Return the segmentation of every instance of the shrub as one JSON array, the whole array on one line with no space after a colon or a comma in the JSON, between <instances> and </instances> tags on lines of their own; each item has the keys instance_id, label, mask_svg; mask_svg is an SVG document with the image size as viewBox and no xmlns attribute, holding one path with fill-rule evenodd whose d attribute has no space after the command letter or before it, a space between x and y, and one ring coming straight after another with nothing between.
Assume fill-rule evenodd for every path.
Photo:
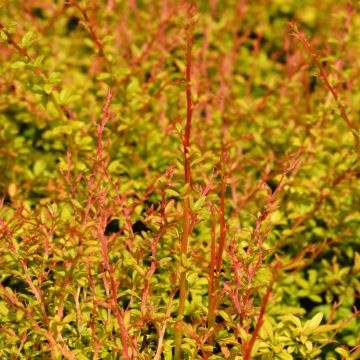
<instances>
[{"instance_id":1,"label":"shrub","mask_svg":"<svg viewBox=\"0 0 360 360\"><path fill-rule=\"evenodd\" d=\"M0 24L2 66L0 88L1 193L0 357L6 359L253 359L356 359L359 355L359 300L360 282L358 168L359 136L357 131L359 110L359 13L352 2L275 1L267 3L238 1L200 1L195 4L173 1L37 1L5 1Z\"/></svg>"}]
</instances>

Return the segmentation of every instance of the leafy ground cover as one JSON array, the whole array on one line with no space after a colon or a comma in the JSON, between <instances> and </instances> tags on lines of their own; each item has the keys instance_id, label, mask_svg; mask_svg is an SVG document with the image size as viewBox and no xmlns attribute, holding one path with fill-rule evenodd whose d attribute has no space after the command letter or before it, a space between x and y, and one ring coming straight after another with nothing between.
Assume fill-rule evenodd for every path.
<instances>
[{"instance_id":1,"label":"leafy ground cover","mask_svg":"<svg viewBox=\"0 0 360 360\"><path fill-rule=\"evenodd\" d=\"M123 1L4 0L0 20L0 144L0 359L358 359L360 334L359 155L360 73L360 18L357 1L308 0L244 1L231 0L190 2L133 0Z\"/></svg>"}]
</instances>

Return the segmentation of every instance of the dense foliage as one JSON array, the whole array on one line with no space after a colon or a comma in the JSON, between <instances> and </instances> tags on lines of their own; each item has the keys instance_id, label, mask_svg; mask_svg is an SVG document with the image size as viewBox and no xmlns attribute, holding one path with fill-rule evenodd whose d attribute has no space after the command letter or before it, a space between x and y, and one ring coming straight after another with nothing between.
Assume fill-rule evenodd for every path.
<instances>
[{"instance_id":1,"label":"dense foliage","mask_svg":"<svg viewBox=\"0 0 360 360\"><path fill-rule=\"evenodd\" d=\"M253 359L357 359L360 355L360 248L359 169L358 165L360 97L360 16L356 1L308 0L245 1L225 0L198 1L196 5L172 0L69 0L5 0L0 10L0 110L0 359L9 359Z\"/></svg>"}]
</instances>

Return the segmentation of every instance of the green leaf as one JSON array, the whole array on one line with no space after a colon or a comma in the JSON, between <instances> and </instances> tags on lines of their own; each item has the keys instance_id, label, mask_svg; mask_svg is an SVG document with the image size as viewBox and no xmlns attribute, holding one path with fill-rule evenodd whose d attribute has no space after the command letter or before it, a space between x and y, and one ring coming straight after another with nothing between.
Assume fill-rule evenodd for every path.
<instances>
[{"instance_id":1,"label":"green leaf","mask_svg":"<svg viewBox=\"0 0 360 360\"><path fill-rule=\"evenodd\" d=\"M34 344L32 341L27 341L26 343L25 341L24 348L26 350L32 347Z\"/></svg>"},{"instance_id":2,"label":"green leaf","mask_svg":"<svg viewBox=\"0 0 360 360\"><path fill-rule=\"evenodd\" d=\"M186 183L188 184L186 184L183 186L182 187L180 190L181 197L182 196L184 196L188 194L189 193L190 185L191 184Z\"/></svg>"},{"instance_id":3,"label":"green leaf","mask_svg":"<svg viewBox=\"0 0 360 360\"><path fill-rule=\"evenodd\" d=\"M299 318L294 316L295 315L289 314L284 316L284 319L290 321L295 324L296 327L301 328L301 322Z\"/></svg>"},{"instance_id":4,"label":"green leaf","mask_svg":"<svg viewBox=\"0 0 360 360\"><path fill-rule=\"evenodd\" d=\"M271 314L276 315L284 315L289 314L302 315L306 313L306 310L293 306L285 306L283 307L277 307L270 311Z\"/></svg>"},{"instance_id":5,"label":"green leaf","mask_svg":"<svg viewBox=\"0 0 360 360\"><path fill-rule=\"evenodd\" d=\"M22 61L18 61L11 64L11 66L12 69L17 69L24 68L26 65L26 63Z\"/></svg>"},{"instance_id":6,"label":"green leaf","mask_svg":"<svg viewBox=\"0 0 360 360\"><path fill-rule=\"evenodd\" d=\"M140 83L138 78L133 77L130 82L128 86L127 87L127 91L129 94L133 94L140 90Z\"/></svg>"},{"instance_id":7,"label":"green leaf","mask_svg":"<svg viewBox=\"0 0 360 360\"><path fill-rule=\"evenodd\" d=\"M309 284L305 279L301 278L297 277L299 278L296 278L297 285L298 283L302 288L307 289L309 288Z\"/></svg>"},{"instance_id":8,"label":"green leaf","mask_svg":"<svg viewBox=\"0 0 360 360\"><path fill-rule=\"evenodd\" d=\"M310 294L308 295L309 299L310 299L315 302L320 303L323 301L321 297L319 295L315 294Z\"/></svg>"},{"instance_id":9,"label":"green leaf","mask_svg":"<svg viewBox=\"0 0 360 360\"><path fill-rule=\"evenodd\" d=\"M188 273L186 277L187 279L187 281L189 285L190 286L196 283L196 282L198 278L198 273L196 272L192 272Z\"/></svg>"},{"instance_id":10,"label":"green leaf","mask_svg":"<svg viewBox=\"0 0 360 360\"><path fill-rule=\"evenodd\" d=\"M134 265L133 266L138 273L142 276L146 275L145 274L145 273L144 269L140 266L136 264Z\"/></svg>"},{"instance_id":11,"label":"green leaf","mask_svg":"<svg viewBox=\"0 0 360 360\"><path fill-rule=\"evenodd\" d=\"M36 161L33 168L33 172L35 176L43 175L44 170L45 170L47 165L44 159L40 159Z\"/></svg>"},{"instance_id":12,"label":"green leaf","mask_svg":"<svg viewBox=\"0 0 360 360\"><path fill-rule=\"evenodd\" d=\"M178 197L181 195L178 192L172 189L166 189L165 192L169 197Z\"/></svg>"},{"instance_id":13,"label":"green leaf","mask_svg":"<svg viewBox=\"0 0 360 360\"><path fill-rule=\"evenodd\" d=\"M287 351L283 351L283 352L276 354L277 358L284 360L293 360L293 356L289 353Z\"/></svg>"},{"instance_id":14,"label":"green leaf","mask_svg":"<svg viewBox=\"0 0 360 360\"><path fill-rule=\"evenodd\" d=\"M74 206L79 209L82 209L82 205L76 200L74 199L70 199L70 200L73 205Z\"/></svg>"},{"instance_id":15,"label":"green leaf","mask_svg":"<svg viewBox=\"0 0 360 360\"><path fill-rule=\"evenodd\" d=\"M203 196L199 198L195 203L193 207L193 211L197 211L198 210L202 207L206 200L206 196Z\"/></svg>"},{"instance_id":16,"label":"green leaf","mask_svg":"<svg viewBox=\"0 0 360 360\"><path fill-rule=\"evenodd\" d=\"M73 127L70 125L61 125L54 128L51 133L52 136L57 135L65 134L70 135L71 135L73 131Z\"/></svg>"},{"instance_id":17,"label":"green leaf","mask_svg":"<svg viewBox=\"0 0 360 360\"><path fill-rule=\"evenodd\" d=\"M8 41L8 37L6 33L5 32L1 30L0 32L0 36L3 41L7 42Z\"/></svg>"},{"instance_id":18,"label":"green leaf","mask_svg":"<svg viewBox=\"0 0 360 360\"><path fill-rule=\"evenodd\" d=\"M162 266L163 266L168 263L173 261L173 258L171 257L165 257L161 259L158 262L159 265Z\"/></svg>"},{"instance_id":19,"label":"green leaf","mask_svg":"<svg viewBox=\"0 0 360 360\"><path fill-rule=\"evenodd\" d=\"M186 254L182 254L181 257L181 262L182 266L187 267L188 265L188 259Z\"/></svg>"},{"instance_id":20,"label":"green leaf","mask_svg":"<svg viewBox=\"0 0 360 360\"><path fill-rule=\"evenodd\" d=\"M30 31L26 33L22 39L20 43L20 46L26 48L30 46L31 45L31 41L33 36L33 32Z\"/></svg>"},{"instance_id":21,"label":"green leaf","mask_svg":"<svg viewBox=\"0 0 360 360\"><path fill-rule=\"evenodd\" d=\"M95 78L99 81L104 80L111 78L111 74L102 72L103 73L101 73Z\"/></svg>"},{"instance_id":22,"label":"green leaf","mask_svg":"<svg viewBox=\"0 0 360 360\"><path fill-rule=\"evenodd\" d=\"M126 289L124 293L135 297L139 299L141 299L141 296L134 291L130 289Z\"/></svg>"},{"instance_id":23,"label":"green leaf","mask_svg":"<svg viewBox=\"0 0 360 360\"><path fill-rule=\"evenodd\" d=\"M36 58L33 62L33 66L38 67L41 65L44 59L44 57L45 56L41 55L37 57Z\"/></svg>"},{"instance_id":24,"label":"green leaf","mask_svg":"<svg viewBox=\"0 0 360 360\"><path fill-rule=\"evenodd\" d=\"M79 139L78 143L80 146L84 146L89 144L92 143L93 139L91 136L84 136ZM109 169L111 165L112 164L110 164Z\"/></svg>"},{"instance_id":25,"label":"green leaf","mask_svg":"<svg viewBox=\"0 0 360 360\"><path fill-rule=\"evenodd\" d=\"M342 356L345 357L346 360L348 360L350 355L348 351L344 348L342 347L338 347L335 349L335 353L336 352Z\"/></svg>"},{"instance_id":26,"label":"green leaf","mask_svg":"<svg viewBox=\"0 0 360 360\"><path fill-rule=\"evenodd\" d=\"M264 320L263 327L264 331L265 330L271 341L273 341L274 335L273 327L270 319L267 315Z\"/></svg>"},{"instance_id":27,"label":"green leaf","mask_svg":"<svg viewBox=\"0 0 360 360\"><path fill-rule=\"evenodd\" d=\"M229 314L223 310L219 310L218 313L224 320L230 323L232 319L231 318Z\"/></svg>"},{"instance_id":28,"label":"green leaf","mask_svg":"<svg viewBox=\"0 0 360 360\"><path fill-rule=\"evenodd\" d=\"M71 313L67 315L63 318L62 322L66 324L71 322L76 319L76 313L72 312L74 313Z\"/></svg>"},{"instance_id":29,"label":"green leaf","mask_svg":"<svg viewBox=\"0 0 360 360\"><path fill-rule=\"evenodd\" d=\"M316 270L312 269L308 271L309 277L309 281L311 286L315 285L316 283L317 277L318 275Z\"/></svg>"},{"instance_id":30,"label":"green leaf","mask_svg":"<svg viewBox=\"0 0 360 360\"><path fill-rule=\"evenodd\" d=\"M17 185L14 183L10 183L8 187L8 193L10 197L14 197L17 193Z\"/></svg>"},{"instance_id":31,"label":"green leaf","mask_svg":"<svg viewBox=\"0 0 360 360\"><path fill-rule=\"evenodd\" d=\"M46 84L43 86L44 92L48 95L50 95L52 93L53 85L51 84Z\"/></svg>"},{"instance_id":32,"label":"green leaf","mask_svg":"<svg viewBox=\"0 0 360 360\"><path fill-rule=\"evenodd\" d=\"M120 160L115 160L111 162L108 167L108 171L111 172L117 171L121 164Z\"/></svg>"},{"instance_id":33,"label":"green leaf","mask_svg":"<svg viewBox=\"0 0 360 360\"><path fill-rule=\"evenodd\" d=\"M58 83L61 81L61 73L59 72L52 72L49 76L48 81L53 84Z\"/></svg>"},{"instance_id":34,"label":"green leaf","mask_svg":"<svg viewBox=\"0 0 360 360\"><path fill-rule=\"evenodd\" d=\"M59 101L61 105L67 104L70 99L72 95L71 91L68 89L63 89L60 93L59 97Z\"/></svg>"},{"instance_id":35,"label":"green leaf","mask_svg":"<svg viewBox=\"0 0 360 360\"><path fill-rule=\"evenodd\" d=\"M7 304L5 302L1 301L0 302L0 314L5 316L9 313L9 309L7 308Z\"/></svg>"},{"instance_id":36,"label":"green leaf","mask_svg":"<svg viewBox=\"0 0 360 360\"><path fill-rule=\"evenodd\" d=\"M318 326L319 326L323 318L323 313L321 312L317 314L307 323L308 328L309 327L316 328Z\"/></svg>"}]
</instances>

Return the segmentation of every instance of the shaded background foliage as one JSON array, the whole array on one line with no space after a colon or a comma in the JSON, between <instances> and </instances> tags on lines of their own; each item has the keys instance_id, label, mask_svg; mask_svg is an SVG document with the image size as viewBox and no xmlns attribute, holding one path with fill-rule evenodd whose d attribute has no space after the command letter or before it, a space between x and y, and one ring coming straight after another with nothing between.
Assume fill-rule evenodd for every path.
<instances>
[{"instance_id":1,"label":"shaded background foliage","mask_svg":"<svg viewBox=\"0 0 360 360\"><path fill-rule=\"evenodd\" d=\"M182 229L183 166L181 141L186 113L185 84L185 5L174 1L32 1L5 1L1 7L0 188L3 198L1 210L0 354L4 358L115 358L124 352L123 335L134 358L153 359L162 349L164 359L171 359L178 299L177 290L179 240ZM186 302L184 358L240 358L255 326L266 290L273 284L264 322L251 356L263 359L334 358L359 344L360 325L356 310L359 306L359 171L353 138L308 53L292 35L287 22L292 19L307 33L354 126L359 123L360 18L356 2L343 1L198 1L193 32L193 91L195 104L191 136L193 228L190 239L188 274L189 295ZM216 314L217 330L214 347L206 345L208 307L208 287L211 229L219 233L220 167L226 168L226 200L227 242L223 260L220 301ZM123 330L114 310L111 275L117 286L116 298ZM311 319L311 330L304 334L304 322ZM329 325L322 329L320 311ZM58 346L67 352L60 355ZM106 267L106 257L112 269Z\"/></svg>"}]
</instances>

